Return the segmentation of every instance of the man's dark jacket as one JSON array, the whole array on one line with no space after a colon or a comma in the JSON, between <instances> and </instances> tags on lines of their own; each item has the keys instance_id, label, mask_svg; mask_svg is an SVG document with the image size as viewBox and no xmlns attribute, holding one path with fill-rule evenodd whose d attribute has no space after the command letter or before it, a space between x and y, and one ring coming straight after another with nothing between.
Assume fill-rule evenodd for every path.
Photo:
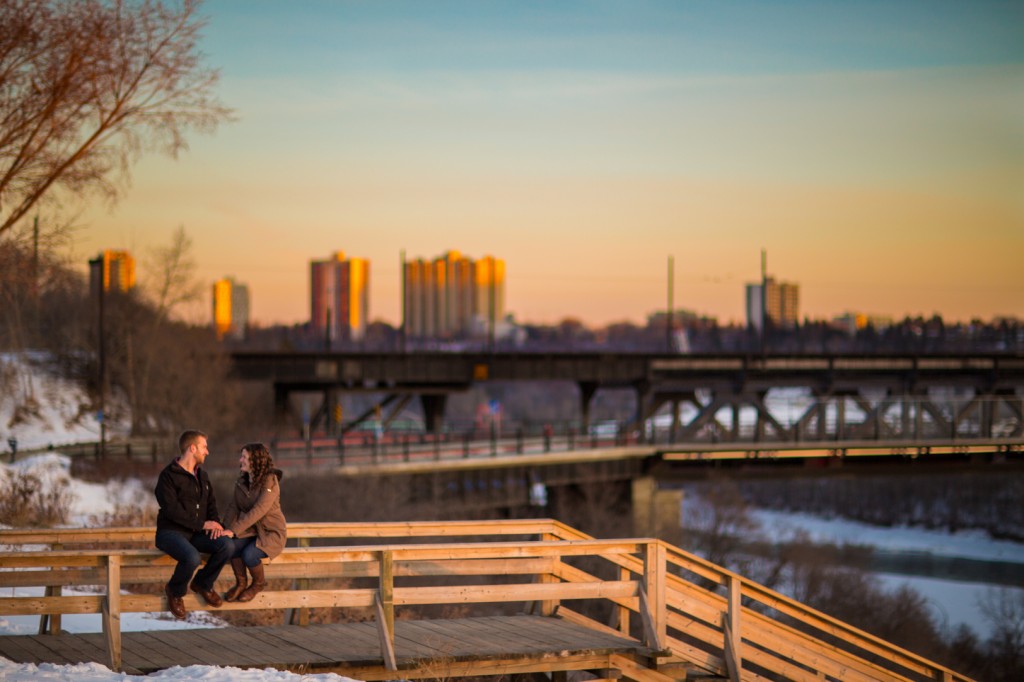
<instances>
[{"instance_id":1,"label":"man's dark jacket","mask_svg":"<svg viewBox=\"0 0 1024 682\"><path fill-rule=\"evenodd\" d=\"M189 535L201 531L204 523L209 520L220 522L213 489L204 469L197 467L195 477L187 471L175 460L161 471L155 490L159 511L157 518L157 531L170 530L181 532Z\"/></svg>"}]
</instances>

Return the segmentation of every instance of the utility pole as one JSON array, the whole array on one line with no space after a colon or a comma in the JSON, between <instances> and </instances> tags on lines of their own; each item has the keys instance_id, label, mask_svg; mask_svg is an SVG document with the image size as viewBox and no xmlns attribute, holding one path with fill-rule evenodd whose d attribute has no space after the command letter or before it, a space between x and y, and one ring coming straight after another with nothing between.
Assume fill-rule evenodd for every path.
<instances>
[{"instance_id":1,"label":"utility pole","mask_svg":"<svg viewBox=\"0 0 1024 682\"><path fill-rule=\"evenodd\" d=\"M36 330L39 330L40 315L39 292L39 218L37 214L34 220L33 237L33 250L31 270L31 279L29 291L31 300L30 305L31 323Z\"/></svg>"},{"instance_id":2,"label":"utility pole","mask_svg":"<svg viewBox=\"0 0 1024 682\"><path fill-rule=\"evenodd\" d=\"M489 308L488 319L489 323L488 334L488 351L493 353L495 342L495 314L496 316L495 295L496 265L497 262L495 258L491 258L489 268L489 279L488 304Z\"/></svg>"},{"instance_id":3,"label":"utility pole","mask_svg":"<svg viewBox=\"0 0 1024 682\"><path fill-rule=\"evenodd\" d=\"M766 266L766 249L762 248L761 253L761 292L760 290L761 306L760 315L761 319L760 338L760 350L763 356L766 351L766 326L768 317L766 309L767 299L767 291L766 287L767 283Z\"/></svg>"},{"instance_id":4,"label":"utility pole","mask_svg":"<svg viewBox=\"0 0 1024 682\"><path fill-rule=\"evenodd\" d=\"M668 259L667 296L666 338L666 348L667 352L671 353L673 349L672 340L673 342L673 318L674 304L673 300L674 290L674 257L670 255Z\"/></svg>"},{"instance_id":5,"label":"utility pole","mask_svg":"<svg viewBox=\"0 0 1024 682\"><path fill-rule=\"evenodd\" d=\"M404 354L406 352L407 320L408 311L407 304L407 271L406 264L405 251L403 248L400 252L401 283L402 285L401 299L402 303L400 338L400 352Z\"/></svg>"},{"instance_id":6,"label":"utility pole","mask_svg":"<svg viewBox=\"0 0 1024 682\"><path fill-rule=\"evenodd\" d=\"M38 296L38 285L39 281L38 277L39 265L39 219L38 213L34 220L33 237L32 279L31 286L32 299L37 302Z\"/></svg>"},{"instance_id":7,"label":"utility pole","mask_svg":"<svg viewBox=\"0 0 1024 682\"><path fill-rule=\"evenodd\" d=\"M89 261L90 269L90 279L96 283L98 296L98 358L99 408L97 416L100 426L100 458L105 458L106 431L105 426L106 418L105 407L106 383L105 338L105 310L105 290L106 286L104 268L104 260L102 254L95 259Z\"/></svg>"}]
</instances>

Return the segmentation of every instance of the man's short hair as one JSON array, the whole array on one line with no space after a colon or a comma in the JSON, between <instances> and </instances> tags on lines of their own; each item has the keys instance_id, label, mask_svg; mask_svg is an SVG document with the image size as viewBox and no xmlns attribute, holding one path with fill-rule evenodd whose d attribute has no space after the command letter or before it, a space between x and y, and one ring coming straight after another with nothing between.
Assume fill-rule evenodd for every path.
<instances>
[{"instance_id":1,"label":"man's short hair","mask_svg":"<svg viewBox=\"0 0 1024 682\"><path fill-rule=\"evenodd\" d=\"M207 436L204 432L197 430L186 430L179 436L179 450L182 455L189 449L189 447L197 442L199 438L207 438Z\"/></svg>"}]
</instances>

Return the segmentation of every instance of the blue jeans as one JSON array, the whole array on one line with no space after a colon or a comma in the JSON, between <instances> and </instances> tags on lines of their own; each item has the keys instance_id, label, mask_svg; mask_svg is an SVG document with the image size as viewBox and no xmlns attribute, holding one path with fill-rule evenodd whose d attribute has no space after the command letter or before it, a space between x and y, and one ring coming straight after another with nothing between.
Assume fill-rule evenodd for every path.
<instances>
[{"instance_id":1,"label":"blue jeans","mask_svg":"<svg viewBox=\"0 0 1024 682\"><path fill-rule=\"evenodd\" d=\"M267 554L256 546L257 536L243 538L236 538L234 542L235 544L233 558L241 558L247 567L253 567L260 563L262 559L267 558Z\"/></svg>"},{"instance_id":2,"label":"blue jeans","mask_svg":"<svg viewBox=\"0 0 1024 682\"><path fill-rule=\"evenodd\" d=\"M171 594L182 597L187 594L189 582L201 561L201 552L209 555L204 567L195 574L194 583L203 590L212 590L221 570L230 559L234 551L234 543L232 539L224 536L214 540L201 531L191 535L173 530L159 530L156 534L155 544L157 548L174 558L178 563L168 583Z\"/></svg>"}]
</instances>

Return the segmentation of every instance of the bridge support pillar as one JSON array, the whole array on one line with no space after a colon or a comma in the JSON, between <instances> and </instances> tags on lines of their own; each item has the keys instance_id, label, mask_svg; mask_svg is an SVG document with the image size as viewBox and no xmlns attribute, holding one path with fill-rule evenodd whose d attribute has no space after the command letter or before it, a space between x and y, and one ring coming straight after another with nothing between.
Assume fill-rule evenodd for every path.
<instances>
[{"instance_id":1,"label":"bridge support pillar","mask_svg":"<svg viewBox=\"0 0 1024 682\"><path fill-rule=\"evenodd\" d=\"M436 434L442 430L444 414L447 400L447 394L421 394L420 399L424 415L426 428L428 432Z\"/></svg>"},{"instance_id":2,"label":"bridge support pillar","mask_svg":"<svg viewBox=\"0 0 1024 682\"><path fill-rule=\"evenodd\" d=\"M291 416L289 401L289 393L287 389L279 385L274 385L274 418L277 425L282 426L290 426Z\"/></svg>"},{"instance_id":3,"label":"bridge support pillar","mask_svg":"<svg viewBox=\"0 0 1024 682\"><path fill-rule=\"evenodd\" d=\"M681 516L683 496L683 490L660 490L654 477L639 477L632 481L633 532L637 537L654 537L678 544L682 536Z\"/></svg>"},{"instance_id":4,"label":"bridge support pillar","mask_svg":"<svg viewBox=\"0 0 1024 682\"><path fill-rule=\"evenodd\" d=\"M582 431L583 435L589 433L590 427L590 407L593 397L597 390L597 384L590 382L579 382L581 415Z\"/></svg>"}]
</instances>

